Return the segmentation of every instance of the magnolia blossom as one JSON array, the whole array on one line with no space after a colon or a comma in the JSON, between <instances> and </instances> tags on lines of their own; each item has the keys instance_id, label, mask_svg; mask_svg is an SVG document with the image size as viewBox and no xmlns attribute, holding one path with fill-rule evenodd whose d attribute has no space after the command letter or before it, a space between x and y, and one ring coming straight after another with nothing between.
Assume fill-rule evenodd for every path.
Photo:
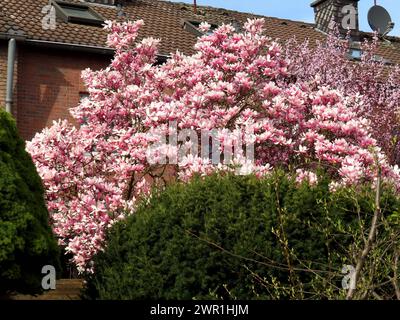
<instances>
[{"instance_id":1,"label":"magnolia blossom","mask_svg":"<svg viewBox=\"0 0 400 320\"><path fill-rule=\"evenodd\" d=\"M297 176L296 177L296 182L299 183L306 181L311 185L315 185L318 183L318 179L317 175L313 172L307 171L300 169L296 170L296 172Z\"/></svg>"},{"instance_id":2,"label":"magnolia blossom","mask_svg":"<svg viewBox=\"0 0 400 320\"><path fill-rule=\"evenodd\" d=\"M285 168L296 167L299 181L306 179L313 184L317 182L316 171L318 167L325 167L338 184L351 184L373 180L375 176L374 164L378 158L385 177L399 185L400 175L398 168L391 168L371 133L370 122L358 113L360 97L307 79L291 83L290 65L282 53L281 46L264 35L262 19L248 21L244 26L244 33L237 33L231 25L224 25L199 39L195 47L196 53L190 57L177 52L163 65L155 65L159 40L146 38L136 43L137 34L144 21L119 23L107 22L106 27L109 31L108 44L116 49L115 56L109 67L100 71L84 70L82 76L88 88L89 98L82 101L71 113L79 128L65 121L57 122L36 135L27 147L43 180L54 232L73 258L80 271L92 271L91 261L94 254L103 248L107 229L128 214L134 212L138 202L147 198L153 185L161 187L173 179L187 181L195 174L205 176L217 171L229 171L238 174L254 174L261 178L275 167ZM214 163L209 155L189 153L196 141L181 141L173 148L159 136L174 138L171 132L176 129L180 133L187 129L197 132L200 138L202 130L213 130L220 143L221 163ZM238 148L237 136L245 137L241 144L244 151L249 143L254 146L254 162L243 152L225 162L222 156L226 148ZM178 159L178 163L170 164L158 161L165 158Z\"/></svg>"}]
</instances>

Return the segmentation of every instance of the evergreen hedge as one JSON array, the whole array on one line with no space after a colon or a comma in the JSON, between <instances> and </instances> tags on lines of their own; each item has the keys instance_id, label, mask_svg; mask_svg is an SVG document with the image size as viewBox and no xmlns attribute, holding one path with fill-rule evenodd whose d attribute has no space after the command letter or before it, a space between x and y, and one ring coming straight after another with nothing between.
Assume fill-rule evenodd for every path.
<instances>
[{"instance_id":1,"label":"evergreen hedge","mask_svg":"<svg viewBox=\"0 0 400 320\"><path fill-rule=\"evenodd\" d=\"M215 176L194 179L191 183L170 185L164 192L154 194L148 203L143 203L135 214L113 226L109 235L106 249L94 258L95 272L87 277L86 298L93 299L246 299L315 298L315 292L330 291L336 294L341 287L343 264L349 263L345 257L354 241L352 230L358 229L360 213L367 224L373 212L372 207L374 192L367 188L361 192L346 190L333 194L329 192L329 180L320 177L320 183L316 186L309 186L306 182L300 185L283 173L277 172L268 178L260 180L252 176ZM399 200L389 191L383 197L385 216L399 212Z\"/></svg>"},{"instance_id":2,"label":"evergreen hedge","mask_svg":"<svg viewBox=\"0 0 400 320\"><path fill-rule=\"evenodd\" d=\"M48 213L44 200L44 192L40 178L30 156L25 150L25 144L18 134L15 122L10 115L0 108L0 292L14 291L25 292L40 292L42 275L41 270L44 265L53 265L58 268L58 247L50 227Z\"/></svg>"}]
</instances>

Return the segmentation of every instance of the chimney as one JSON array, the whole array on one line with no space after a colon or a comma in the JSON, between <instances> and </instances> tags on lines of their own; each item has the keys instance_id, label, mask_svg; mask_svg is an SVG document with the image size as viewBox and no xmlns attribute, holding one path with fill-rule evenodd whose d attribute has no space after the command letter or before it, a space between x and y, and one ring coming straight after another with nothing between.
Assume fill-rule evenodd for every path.
<instances>
[{"instance_id":1,"label":"chimney","mask_svg":"<svg viewBox=\"0 0 400 320\"><path fill-rule=\"evenodd\" d=\"M332 30L332 21L334 21L338 27L341 35L346 36L349 28L351 31L351 38L356 41L359 37L358 1L360 0L317 0L311 3L311 7L314 8L316 29L328 33Z\"/></svg>"}]
</instances>

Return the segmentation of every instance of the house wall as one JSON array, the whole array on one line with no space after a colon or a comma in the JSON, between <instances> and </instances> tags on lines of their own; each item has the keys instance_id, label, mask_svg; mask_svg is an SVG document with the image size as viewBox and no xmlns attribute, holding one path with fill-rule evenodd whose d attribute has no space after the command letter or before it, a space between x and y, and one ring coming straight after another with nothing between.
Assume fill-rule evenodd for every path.
<instances>
[{"instance_id":1,"label":"house wall","mask_svg":"<svg viewBox=\"0 0 400 320\"><path fill-rule=\"evenodd\" d=\"M29 140L38 132L44 128L52 124L54 120L63 119L72 120L68 110L72 107L77 106L80 100L80 94L87 91L81 78L81 71L87 68L97 70L105 67L110 63L111 57L92 53L70 51L64 50L47 49L36 47L25 47L19 48L19 55L17 113L17 122L20 133L25 140Z\"/></svg>"}]
</instances>

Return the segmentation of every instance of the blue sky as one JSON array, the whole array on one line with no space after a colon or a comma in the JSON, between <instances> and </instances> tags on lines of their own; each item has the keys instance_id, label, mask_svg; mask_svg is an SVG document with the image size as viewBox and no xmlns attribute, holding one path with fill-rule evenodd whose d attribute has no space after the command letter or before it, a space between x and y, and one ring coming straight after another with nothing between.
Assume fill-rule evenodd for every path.
<instances>
[{"instance_id":1,"label":"blue sky","mask_svg":"<svg viewBox=\"0 0 400 320\"><path fill-rule=\"evenodd\" d=\"M313 0L292 0L288 1L280 0L197 0L198 5L206 5L246 12L255 13L263 15L302 21L309 22L313 22L314 17L313 10L309 5ZM396 25L394 30L389 34L393 36L400 36L400 0L377 0L377 4L385 7L389 12ZM367 19L368 9L374 5L374 0L359 0L360 18L360 26L362 31L371 31ZM173 2L180 2L193 3L193 0L179 0Z\"/></svg>"}]
</instances>

